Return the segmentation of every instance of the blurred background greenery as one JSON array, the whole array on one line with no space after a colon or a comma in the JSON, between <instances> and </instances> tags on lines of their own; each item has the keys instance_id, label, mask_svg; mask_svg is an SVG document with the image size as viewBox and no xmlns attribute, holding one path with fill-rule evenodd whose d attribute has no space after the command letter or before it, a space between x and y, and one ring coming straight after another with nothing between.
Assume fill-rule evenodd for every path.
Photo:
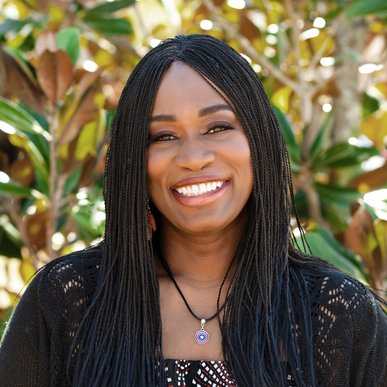
<instances>
[{"instance_id":1,"label":"blurred background greenery","mask_svg":"<svg viewBox=\"0 0 387 387\"><path fill-rule=\"evenodd\" d=\"M306 236L312 251L385 294L387 270L387 29L387 2L383 0L333 0L329 1L303 0L274 1L270 0L142 0L94 1L2 0L0 5L0 323L2 328L23 286L37 269L55 257L80 249L102 237L104 226L104 206L101 187L110 125L125 80L143 55L165 38L181 33L207 33L225 41L247 59L263 82L281 125L291 158L298 214L307 231Z\"/></svg>"}]
</instances>

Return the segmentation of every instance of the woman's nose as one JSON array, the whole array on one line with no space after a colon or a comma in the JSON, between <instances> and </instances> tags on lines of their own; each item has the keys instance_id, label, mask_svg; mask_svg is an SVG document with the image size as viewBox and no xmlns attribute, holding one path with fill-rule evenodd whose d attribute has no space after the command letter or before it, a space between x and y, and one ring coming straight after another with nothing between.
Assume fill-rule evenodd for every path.
<instances>
[{"instance_id":1,"label":"woman's nose","mask_svg":"<svg viewBox=\"0 0 387 387\"><path fill-rule=\"evenodd\" d=\"M198 138L187 138L183 142L175 159L177 165L183 168L189 169L193 171L197 171L201 170L211 163L215 160L215 152L207 146L204 141Z\"/></svg>"}]
</instances>

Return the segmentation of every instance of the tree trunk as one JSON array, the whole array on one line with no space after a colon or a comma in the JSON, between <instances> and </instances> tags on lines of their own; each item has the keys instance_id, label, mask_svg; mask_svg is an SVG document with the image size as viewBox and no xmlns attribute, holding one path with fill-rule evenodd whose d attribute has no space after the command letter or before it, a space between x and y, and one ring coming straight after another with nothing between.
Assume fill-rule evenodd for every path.
<instances>
[{"instance_id":1,"label":"tree trunk","mask_svg":"<svg viewBox=\"0 0 387 387\"><path fill-rule=\"evenodd\" d=\"M336 56L336 71L339 75L336 80L336 85L337 93L334 99L333 104L334 125L332 135L333 144L345 141L350 137L358 133L361 116L361 94L358 87L359 81L359 75L358 68L361 61L361 52L364 46L368 27L367 22L363 19L347 19L345 18L339 27L336 36L336 45L337 49Z\"/></svg>"}]
</instances>

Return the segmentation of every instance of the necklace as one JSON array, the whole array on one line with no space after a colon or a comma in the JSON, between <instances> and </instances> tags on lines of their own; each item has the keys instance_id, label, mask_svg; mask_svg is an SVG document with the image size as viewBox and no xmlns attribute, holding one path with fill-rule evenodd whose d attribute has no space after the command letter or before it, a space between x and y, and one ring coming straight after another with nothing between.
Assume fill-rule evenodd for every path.
<instances>
[{"instance_id":1,"label":"necklace","mask_svg":"<svg viewBox=\"0 0 387 387\"><path fill-rule=\"evenodd\" d=\"M200 345L206 344L209 340L210 337L209 334L205 328L205 324L210 321L217 317L224 308L228 300L228 296L226 296L226 299L223 305L219 309L219 304L222 290L225 283L227 277L230 271L234 258L231 262L227 270L220 287L219 288L217 299L217 309L216 313L206 319L198 316L195 314L189 305L184 295L173 276L173 275L164 257L159 253L160 260L163 266L183 300L185 305L190 313L196 320L200 321L200 329L195 333L194 338L195 342Z\"/></svg>"}]
</instances>

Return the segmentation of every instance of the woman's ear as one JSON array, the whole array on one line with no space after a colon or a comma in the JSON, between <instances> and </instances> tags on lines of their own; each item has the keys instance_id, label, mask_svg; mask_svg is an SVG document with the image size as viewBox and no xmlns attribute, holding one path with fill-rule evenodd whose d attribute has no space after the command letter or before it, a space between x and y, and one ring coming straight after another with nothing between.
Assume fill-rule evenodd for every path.
<instances>
[{"instance_id":1,"label":"woman's ear","mask_svg":"<svg viewBox=\"0 0 387 387\"><path fill-rule=\"evenodd\" d=\"M157 228L155 218L150 208L149 204L148 203L147 220L147 226L148 224L147 233L147 239L150 240L153 238L153 233L156 232Z\"/></svg>"}]
</instances>

